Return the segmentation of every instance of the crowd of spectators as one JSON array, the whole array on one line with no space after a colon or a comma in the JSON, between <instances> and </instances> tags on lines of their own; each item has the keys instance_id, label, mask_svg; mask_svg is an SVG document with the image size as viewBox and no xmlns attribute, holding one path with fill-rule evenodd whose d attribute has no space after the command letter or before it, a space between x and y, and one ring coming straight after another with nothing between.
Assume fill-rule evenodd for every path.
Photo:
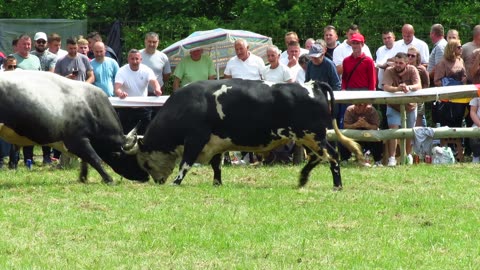
<instances>
[{"instance_id":1,"label":"crowd of spectators","mask_svg":"<svg viewBox=\"0 0 480 270\"><path fill-rule=\"evenodd\" d=\"M406 23L401 30L401 38L397 40L394 32L390 29L382 33L383 44L373 55L358 25L351 25L346 31L345 39L340 41L335 27L331 25L326 26L321 39L305 38L305 47L300 46L301 40L295 32L286 32L284 41L287 49L282 53L276 45L266 47L267 62L250 52L248 42L242 38L234 42L235 55L228 61L223 74L217 74L212 59L200 48L191 50L189 55L183 58L174 70L172 86L175 90L197 80L213 80L219 75L225 79L238 78L253 80L266 80L278 83L304 83L312 80L325 81L336 91L351 91L362 90L400 92L406 93L428 87L474 83L480 83L480 24L474 27L471 41L462 45L458 32L453 28L446 33L441 23L432 25L430 35L432 46L430 51L426 42L416 37L414 27ZM103 43L101 35L97 32L90 33L85 37L73 37L66 39L66 50L61 49L61 38L58 34L37 32L32 39L24 33L12 42L13 57L0 56L4 61L2 71L18 69L54 72L69 79L95 84L109 96L124 98L131 96L161 95L172 74L172 69L167 55L157 49L160 41L157 33L150 32L145 35L145 47L139 50L131 49L128 54L128 63L120 67L115 52ZM443 125L458 128L465 122L470 126L479 126L479 98L472 99L444 100L432 104L432 123L427 123L425 115L425 104L407 104L407 127ZM338 105L336 118L340 128L364 129L401 128L399 107L394 105L384 106L373 106L369 104ZM119 117L126 132L141 120L140 135L144 130L156 112L155 108L128 108L119 111ZM365 144L365 151L374 154L374 165L381 166L381 153L386 153L384 165L395 166L397 162L397 140L386 142L385 150L379 150L379 144ZM468 157L473 151L473 162L480 162L480 143L476 140L465 141L463 150ZM43 163L49 164L59 158L61 154L43 146ZM296 164L304 159L303 148L292 146L292 159ZM23 147L23 161L33 160L33 147ZM338 144L342 161L348 162L351 154ZM407 141L407 161L411 164L413 152L411 142ZM19 154L10 154L12 168L16 166ZM9 149L8 144L2 142L0 149ZM253 156L244 154L241 158ZM0 167L4 164L1 157ZM373 117L376 112L380 117Z\"/></svg>"}]
</instances>

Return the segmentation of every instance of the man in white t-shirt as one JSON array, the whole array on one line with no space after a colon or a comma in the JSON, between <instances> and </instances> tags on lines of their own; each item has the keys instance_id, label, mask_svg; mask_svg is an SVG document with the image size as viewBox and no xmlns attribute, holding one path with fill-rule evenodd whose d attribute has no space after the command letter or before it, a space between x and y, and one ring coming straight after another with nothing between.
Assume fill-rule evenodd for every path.
<instances>
[{"instance_id":1,"label":"man in white t-shirt","mask_svg":"<svg viewBox=\"0 0 480 270\"><path fill-rule=\"evenodd\" d=\"M351 38L353 34L360 33L359 27L354 24L349 27L349 28L346 35L347 39L342 42L344 43L342 43L336 47L333 53L333 61L336 67L338 75L341 77L343 73L343 60L347 57L351 55L353 51L351 45ZM362 48L362 52L367 56L373 59L370 51L368 46L365 43Z\"/></svg>"},{"instance_id":2,"label":"man in white t-shirt","mask_svg":"<svg viewBox=\"0 0 480 270\"><path fill-rule=\"evenodd\" d=\"M142 61L142 57L140 51L133 49L128 52L128 63L119 69L115 77L114 94L122 99L135 96L147 96L149 84L154 90L154 94L158 96L162 95L162 90L152 69L141 63ZM132 129L140 122L138 130L139 135L144 133L151 119L151 109L146 107L139 107L137 108L124 108L118 109L119 117L125 133L129 132Z\"/></svg>"},{"instance_id":3,"label":"man in white t-shirt","mask_svg":"<svg viewBox=\"0 0 480 270\"><path fill-rule=\"evenodd\" d=\"M292 80L289 68L285 65L280 63L279 60L280 55L280 51L277 46L271 45L266 48L267 54L267 58L269 65L265 68L263 78L267 81L278 83L285 82L292 82Z\"/></svg>"},{"instance_id":4,"label":"man in white t-shirt","mask_svg":"<svg viewBox=\"0 0 480 270\"><path fill-rule=\"evenodd\" d=\"M398 47L395 46L395 35L392 30L388 30L382 33L383 46L379 47L376 52L376 58L375 65L377 69L377 74L378 80L377 89L383 89L383 75L386 68L393 65L395 56L398 51Z\"/></svg>"},{"instance_id":5,"label":"man in white t-shirt","mask_svg":"<svg viewBox=\"0 0 480 270\"><path fill-rule=\"evenodd\" d=\"M265 68L265 64L262 58L253 54L249 50L248 42L244 39L237 39L234 44L236 56L232 57L227 63L226 67L224 71L224 79L239 78L249 80L264 80L263 76ZM232 161L232 164L243 164L254 161L253 153L242 153L239 157L237 152L235 155L240 160L236 161ZM248 154L248 161L246 155ZM248 110L248 107L244 108ZM238 162L240 163L233 163Z\"/></svg>"},{"instance_id":6,"label":"man in white t-shirt","mask_svg":"<svg viewBox=\"0 0 480 270\"><path fill-rule=\"evenodd\" d=\"M283 65L288 65L289 60L289 56L287 51L288 49L289 44L293 41L295 41L299 43L300 45L300 40L296 32L290 31L292 32L287 32L285 35L284 42L285 40L285 47L287 48L285 51L281 53L280 58L280 63L285 64ZM299 55L307 54L309 53L309 49L299 48L300 52Z\"/></svg>"},{"instance_id":7,"label":"man in white t-shirt","mask_svg":"<svg viewBox=\"0 0 480 270\"><path fill-rule=\"evenodd\" d=\"M299 43L296 41L292 41L288 44L287 53L288 55L287 62L285 65L289 68L292 80L295 81L297 80L297 75L302 68L299 64L298 61L300 57L302 50Z\"/></svg>"},{"instance_id":8,"label":"man in white t-shirt","mask_svg":"<svg viewBox=\"0 0 480 270\"><path fill-rule=\"evenodd\" d=\"M234 78L238 78L252 80L263 80L262 75L265 68L265 64L262 58L253 54L249 50L248 42L244 39L237 39L234 44L235 48L236 56L232 57L227 63L224 73L224 79Z\"/></svg>"},{"instance_id":9,"label":"man in white t-shirt","mask_svg":"<svg viewBox=\"0 0 480 270\"><path fill-rule=\"evenodd\" d=\"M428 46L426 42L415 37L415 32L413 26L409 24L405 24L402 28L402 35L403 39L396 41L395 46L398 46L398 52L407 53L409 48L413 46L420 52L421 58L421 63L426 66L428 65L429 61L429 54L430 54Z\"/></svg>"}]
</instances>

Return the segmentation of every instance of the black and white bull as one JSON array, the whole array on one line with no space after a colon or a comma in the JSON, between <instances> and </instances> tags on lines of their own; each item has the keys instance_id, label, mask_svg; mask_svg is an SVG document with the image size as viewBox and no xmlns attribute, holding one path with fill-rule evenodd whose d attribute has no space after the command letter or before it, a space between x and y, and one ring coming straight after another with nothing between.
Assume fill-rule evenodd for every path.
<instances>
[{"instance_id":1,"label":"black and white bull","mask_svg":"<svg viewBox=\"0 0 480 270\"><path fill-rule=\"evenodd\" d=\"M103 91L96 87L87 83L71 80L49 72L31 71L0 72L0 137L8 142L21 146L34 145L48 145L66 153L71 153L81 158L80 181L86 182L89 164L98 171L104 182L109 183L113 181L101 165L102 159L117 173L129 179L143 181L148 181L148 174L138 165L135 155L128 155L123 151L123 147L130 147L127 142L127 137L123 134L122 127L115 111Z\"/></svg>"},{"instance_id":2,"label":"black and white bull","mask_svg":"<svg viewBox=\"0 0 480 270\"><path fill-rule=\"evenodd\" d=\"M335 189L340 189L342 185L338 155L336 151L326 140L327 129L333 126L340 141L361 159L362 155L358 144L345 136L338 130L330 108L334 108L333 90L325 83L312 82L305 88L298 84L290 83L271 84L261 81L233 79L232 80L202 81L190 84L171 95L149 126L144 136L131 151L137 154L139 163L153 178L156 183L164 183L175 167L177 159L181 157L180 171L173 184L180 184L188 171L195 162L204 163L210 162L214 172L214 185L221 185L221 154L227 151L243 151L265 153L293 140L298 144L306 147L309 157L308 162L301 171L299 186L303 186L307 183L311 170L323 160L329 161ZM330 94L330 104L326 97Z\"/></svg>"}]
</instances>

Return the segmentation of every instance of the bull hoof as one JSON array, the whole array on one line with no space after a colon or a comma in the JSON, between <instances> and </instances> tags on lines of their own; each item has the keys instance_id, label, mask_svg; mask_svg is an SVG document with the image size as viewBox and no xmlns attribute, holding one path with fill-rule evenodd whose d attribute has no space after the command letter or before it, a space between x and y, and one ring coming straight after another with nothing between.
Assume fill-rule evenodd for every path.
<instances>
[{"instance_id":1,"label":"bull hoof","mask_svg":"<svg viewBox=\"0 0 480 270\"><path fill-rule=\"evenodd\" d=\"M175 181L171 184L175 186L180 186L181 184L181 182L179 181Z\"/></svg>"},{"instance_id":2,"label":"bull hoof","mask_svg":"<svg viewBox=\"0 0 480 270\"><path fill-rule=\"evenodd\" d=\"M222 186L222 182L216 181L214 181L213 184L213 186L218 187L218 186Z\"/></svg>"},{"instance_id":3,"label":"bull hoof","mask_svg":"<svg viewBox=\"0 0 480 270\"><path fill-rule=\"evenodd\" d=\"M334 192L338 191L342 191L343 189L343 187L341 186L334 186L333 189L333 191L336 191Z\"/></svg>"}]
</instances>

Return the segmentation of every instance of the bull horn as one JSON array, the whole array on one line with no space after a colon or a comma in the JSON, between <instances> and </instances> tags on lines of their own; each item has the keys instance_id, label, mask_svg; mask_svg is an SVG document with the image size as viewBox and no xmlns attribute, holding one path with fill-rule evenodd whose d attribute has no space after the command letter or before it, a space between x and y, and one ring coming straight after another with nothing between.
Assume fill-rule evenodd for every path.
<instances>
[{"instance_id":1,"label":"bull horn","mask_svg":"<svg viewBox=\"0 0 480 270\"><path fill-rule=\"evenodd\" d=\"M123 144L122 149L125 153L130 154L128 153L134 154L138 148L139 147L135 147L137 144L137 133L138 125L132 129L125 137L126 141L124 145Z\"/></svg>"}]
</instances>

